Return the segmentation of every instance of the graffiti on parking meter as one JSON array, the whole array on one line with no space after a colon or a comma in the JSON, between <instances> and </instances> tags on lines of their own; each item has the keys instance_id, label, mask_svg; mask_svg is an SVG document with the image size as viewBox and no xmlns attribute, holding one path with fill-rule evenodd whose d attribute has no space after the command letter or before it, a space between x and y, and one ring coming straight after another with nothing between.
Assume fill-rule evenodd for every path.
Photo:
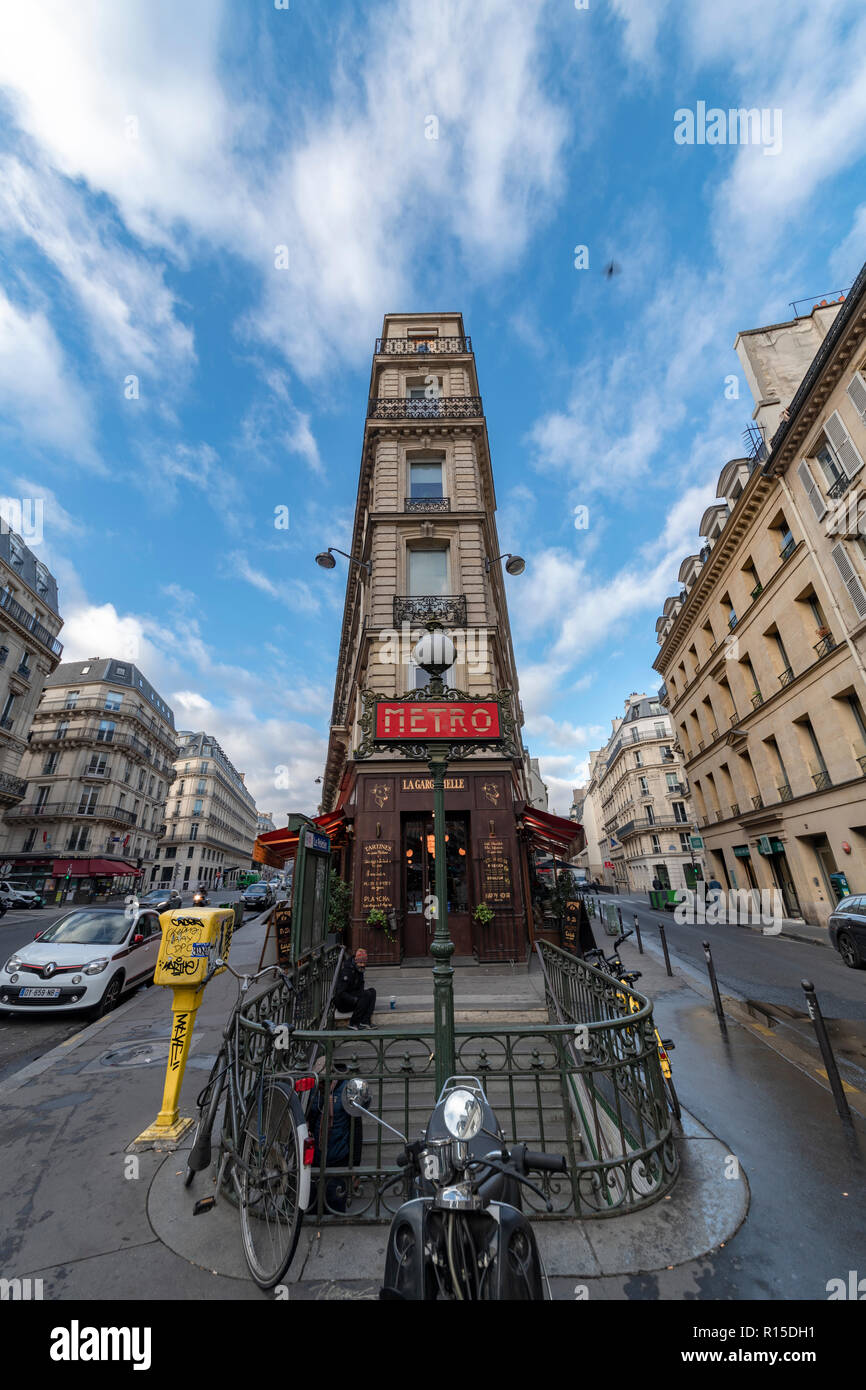
<instances>
[{"instance_id":1,"label":"graffiti on parking meter","mask_svg":"<svg viewBox=\"0 0 866 1390\"><path fill-rule=\"evenodd\" d=\"M174 1015L174 1021L170 1047L170 1066L173 1071L177 1070L180 1065L187 1033L189 1018L189 1013L179 1013Z\"/></svg>"},{"instance_id":2,"label":"graffiti on parking meter","mask_svg":"<svg viewBox=\"0 0 866 1390\"><path fill-rule=\"evenodd\" d=\"M156 982L167 984L185 982L203 984L210 969L218 958L226 960L231 944L234 919L233 909L219 913L209 912L194 916L181 916L172 914L164 925L162 946L155 974Z\"/></svg>"}]
</instances>

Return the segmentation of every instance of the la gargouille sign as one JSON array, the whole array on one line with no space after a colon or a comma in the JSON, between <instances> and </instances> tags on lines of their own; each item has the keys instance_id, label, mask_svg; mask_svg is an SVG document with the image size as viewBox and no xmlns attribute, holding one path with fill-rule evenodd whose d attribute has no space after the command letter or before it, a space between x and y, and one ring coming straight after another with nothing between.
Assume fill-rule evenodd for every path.
<instances>
[{"instance_id":1,"label":"la gargouille sign","mask_svg":"<svg viewBox=\"0 0 866 1390\"><path fill-rule=\"evenodd\" d=\"M411 742L466 739L497 740L501 737L499 702L490 700L437 702L433 700L424 702L393 700L377 700L376 706L374 739L381 742L406 740Z\"/></svg>"}]
</instances>

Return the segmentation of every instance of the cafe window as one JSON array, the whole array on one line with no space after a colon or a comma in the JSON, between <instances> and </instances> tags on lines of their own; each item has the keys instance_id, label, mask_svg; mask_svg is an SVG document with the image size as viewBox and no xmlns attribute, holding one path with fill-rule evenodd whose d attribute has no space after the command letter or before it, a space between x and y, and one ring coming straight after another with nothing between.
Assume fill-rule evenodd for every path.
<instances>
[{"instance_id":1,"label":"cafe window","mask_svg":"<svg viewBox=\"0 0 866 1390\"><path fill-rule=\"evenodd\" d=\"M448 593L448 548L429 549L410 548L407 555L409 586L409 594L413 596L443 595Z\"/></svg>"}]
</instances>

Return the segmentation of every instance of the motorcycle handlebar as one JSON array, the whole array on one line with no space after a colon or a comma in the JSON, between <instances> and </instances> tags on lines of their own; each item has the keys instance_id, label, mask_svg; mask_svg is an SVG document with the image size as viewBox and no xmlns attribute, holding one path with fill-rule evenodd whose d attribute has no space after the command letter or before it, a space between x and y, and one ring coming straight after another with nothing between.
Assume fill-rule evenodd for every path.
<instances>
[{"instance_id":1,"label":"motorcycle handlebar","mask_svg":"<svg viewBox=\"0 0 866 1390\"><path fill-rule=\"evenodd\" d=\"M527 1150L524 1154L524 1164L526 1168L542 1172L567 1172L568 1167L566 1158L561 1155L531 1152Z\"/></svg>"}]
</instances>

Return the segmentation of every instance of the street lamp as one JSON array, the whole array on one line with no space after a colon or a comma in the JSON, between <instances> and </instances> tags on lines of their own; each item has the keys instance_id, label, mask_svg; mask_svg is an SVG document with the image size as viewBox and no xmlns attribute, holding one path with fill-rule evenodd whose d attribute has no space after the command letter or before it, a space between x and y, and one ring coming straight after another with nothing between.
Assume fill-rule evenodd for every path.
<instances>
[{"instance_id":1,"label":"street lamp","mask_svg":"<svg viewBox=\"0 0 866 1390\"><path fill-rule=\"evenodd\" d=\"M485 572L489 574L492 564L506 558L505 570L511 575L516 576L522 574L526 568L526 563L523 557L509 553L503 553L492 561L485 555Z\"/></svg>"},{"instance_id":2,"label":"street lamp","mask_svg":"<svg viewBox=\"0 0 866 1390\"><path fill-rule=\"evenodd\" d=\"M343 555L352 563L365 570L370 577L372 570L371 562L358 560L336 547L329 547L328 549L317 554L315 558L317 564L324 569L332 570L336 565L333 552Z\"/></svg>"},{"instance_id":3,"label":"street lamp","mask_svg":"<svg viewBox=\"0 0 866 1390\"><path fill-rule=\"evenodd\" d=\"M434 1042L437 1092L441 1090L454 1065L455 1045L452 956L455 948L448 931L447 894L446 836L444 797L444 785L449 756L449 747L428 747L428 766L433 778L436 923L435 933L430 949L434 959ZM452 665L456 656L455 644L436 622L431 622L426 632L412 650L412 660L430 676L430 693L434 697L444 694L442 673Z\"/></svg>"}]
</instances>

